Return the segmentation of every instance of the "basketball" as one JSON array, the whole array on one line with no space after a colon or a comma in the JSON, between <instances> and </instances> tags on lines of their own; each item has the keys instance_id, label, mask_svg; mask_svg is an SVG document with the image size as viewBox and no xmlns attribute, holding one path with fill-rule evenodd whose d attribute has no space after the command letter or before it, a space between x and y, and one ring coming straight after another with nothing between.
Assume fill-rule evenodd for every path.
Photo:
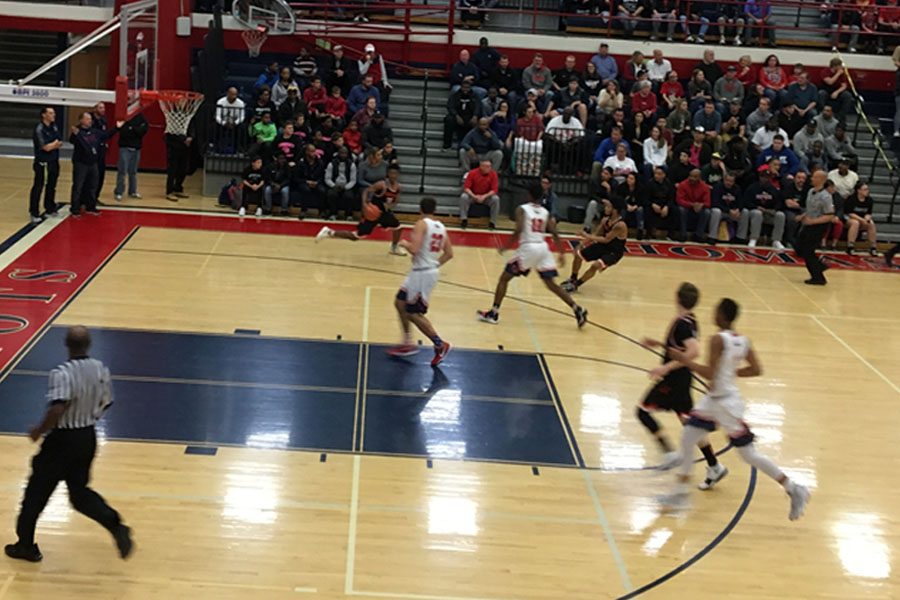
<instances>
[{"instance_id":1,"label":"basketball","mask_svg":"<svg viewBox=\"0 0 900 600\"><path fill-rule=\"evenodd\" d=\"M364 204L363 211L364 218L369 221L377 221L381 217L382 211L375 203L370 202Z\"/></svg>"}]
</instances>

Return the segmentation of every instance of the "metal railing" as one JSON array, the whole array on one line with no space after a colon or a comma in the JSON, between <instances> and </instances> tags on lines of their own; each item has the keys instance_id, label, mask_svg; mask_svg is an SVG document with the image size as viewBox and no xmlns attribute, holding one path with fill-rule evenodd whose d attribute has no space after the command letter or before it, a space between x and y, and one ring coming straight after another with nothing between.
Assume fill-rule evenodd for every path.
<instances>
[{"instance_id":1,"label":"metal railing","mask_svg":"<svg viewBox=\"0 0 900 600\"><path fill-rule=\"evenodd\" d=\"M420 151L422 159L419 187L419 193L424 193L425 187L425 177L427 166L428 157L427 138L428 108L427 96L428 92L429 74L427 68L424 74L422 98L422 102L421 119L422 125L420 141Z\"/></svg>"}]
</instances>

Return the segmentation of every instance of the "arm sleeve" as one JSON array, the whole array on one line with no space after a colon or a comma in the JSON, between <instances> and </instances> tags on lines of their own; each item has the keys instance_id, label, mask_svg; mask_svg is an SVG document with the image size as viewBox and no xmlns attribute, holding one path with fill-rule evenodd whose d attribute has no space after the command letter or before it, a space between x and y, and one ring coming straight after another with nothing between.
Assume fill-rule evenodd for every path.
<instances>
[{"instance_id":1,"label":"arm sleeve","mask_svg":"<svg viewBox=\"0 0 900 600\"><path fill-rule=\"evenodd\" d=\"M48 390L46 399L49 403L60 402L69 402L72 398L72 392L71 383L65 372L58 368L50 372Z\"/></svg>"}]
</instances>

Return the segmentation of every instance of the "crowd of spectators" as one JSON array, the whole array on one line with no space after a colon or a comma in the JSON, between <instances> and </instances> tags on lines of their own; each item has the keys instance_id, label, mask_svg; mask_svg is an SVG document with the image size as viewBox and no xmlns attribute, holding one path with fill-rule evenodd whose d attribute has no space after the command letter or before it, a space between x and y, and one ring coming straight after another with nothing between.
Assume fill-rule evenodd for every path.
<instances>
[{"instance_id":1,"label":"crowd of spectators","mask_svg":"<svg viewBox=\"0 0 900 600\"><path fill-rule=\"evenodd\" d=\"M288 215L292 207L299 207L301 220L313 208L326 218L352 220L359 209L362 191L399 170L399 159L388 120L391 86L384 61L372 44L366 44L364 54L358 61L347 58L341 45L334 46L329 54L316 60L304 47L290 66L269 63L256 81L251 98L241 98L238 89L232 87L216 102L214 131L210 143L212 152L222 155L248 155L248 163L241 176L237 197L233 203L242 215L254 204L257 216L271 214L276 203L283 215Z\"/></svg>"},{"instance_id":2,"label":"crowd of spectators","mask_svg":"<svg viewBox=\"0 0 900 600\"><path fill-rule=\"evenodd\" d=\"M622 37L631 38L638 31L648 32L650 41L662 39L671 42L678 40L688 43L706 44L709 33L717 38L720 44L747 45L768 44L771 48L777 45L777 31L780 24L774 20L771 0L727 0L723 3L704 0L565 0L565 12L576 17L568 19L570 24L599 27L610 27ZM835 49L844 39L850 52L884 53L888 42L900 32L900 8L895 0L853 0L843 1L825 0L818 6L822 29L831 31L830 38Z\"/></svg>"},{"instance_id":3,"label":"crowd of spectators","mask_svg":"<svg viewBox=\"0 0 900 600\"><path fill-rule=\"evenodd\" d=\"M467 173L459 210L464 220L474 199L491 206L498 192L486 185L491 171L538 177L544 172L590 180L583 227L588 230L599 216L602 198L618 197L626 202L625 218L640 239L652 236L711 243L732 241L756 246L764 237L776 250L794 242L813 170L827 171L838 211L826 237L832 246L846 228L849 252L863 231L874 248L876 234L868 185L857 174L857 153L847 133L845 119L856 110L843 62L835 57L812 84L809 70L801 63L784 68L775 54L756 66L747 55L734 64L720 63L708 49L683 81L659 49L650 58L637 51L620 66L605 43L584 66L571 54L557 72L550 69L539 52L520 73L483 38L474 55L463 49L451 71L449 100L444 125L444 149L458 151L461 171ZM476 195L468 188L470 180L483 184Z\"/></svg>"}]
</instances>

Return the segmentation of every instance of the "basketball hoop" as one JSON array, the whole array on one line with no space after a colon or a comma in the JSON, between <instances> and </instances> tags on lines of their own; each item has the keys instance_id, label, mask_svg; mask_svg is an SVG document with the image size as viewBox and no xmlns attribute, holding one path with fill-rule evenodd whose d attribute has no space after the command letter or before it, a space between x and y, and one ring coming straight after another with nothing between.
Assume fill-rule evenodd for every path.
<instances>
[{"instance_id":1,"label":"basketball hoop","mask_svg":"<svg viewBox=\"0 0 900 600\"><path fill-rule=\"evenodd\" d=\"M260 26L255 29L247 29L241 32L241 36L248 48L248 53L251 58L255 58L259 56L261 48L267 39L267 28Z\"/></svg>"},{"instance_id":2,"label":"basketball hoop","mask_svg":"<svg viewBox=\"0 0 900 600\"><path fill-rule=\"evenodd\" d=\"M178 135L186 135L191 120L202 104L204 97L201 93L188 91L168 90L148 91L142 92L142 96L152 100L156 98L165 117L166 123L166 132Z\"/></svg>"}]
</instances>

